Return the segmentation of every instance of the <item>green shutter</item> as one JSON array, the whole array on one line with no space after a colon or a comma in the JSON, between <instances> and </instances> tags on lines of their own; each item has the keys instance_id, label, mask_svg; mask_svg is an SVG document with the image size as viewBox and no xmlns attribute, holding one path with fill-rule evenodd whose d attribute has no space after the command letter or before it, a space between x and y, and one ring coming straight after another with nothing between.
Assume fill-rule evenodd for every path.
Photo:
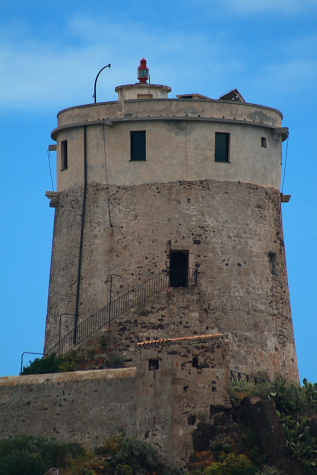
<instances>
[{"instance_id":1,"label":"green shutter","mask_svg":"<svg viewBox=\"0 0 317 475\"><path fill-rule=\"evenodd\" d=\"M144 131L135 131L131 132L131 160L134 161L145 161L146 159L146 132Z\"/></svg>"},{"instance_id":2,"label":"green shutter","mask_svg":"<svg viewBox=\"0 0 317 475\"><path fill-rule=\"evenodd\" d=\"M229 162L229 138L230 134L226 133L215 133L215 161L218 162Z\"/></svg>"}]
</instances>

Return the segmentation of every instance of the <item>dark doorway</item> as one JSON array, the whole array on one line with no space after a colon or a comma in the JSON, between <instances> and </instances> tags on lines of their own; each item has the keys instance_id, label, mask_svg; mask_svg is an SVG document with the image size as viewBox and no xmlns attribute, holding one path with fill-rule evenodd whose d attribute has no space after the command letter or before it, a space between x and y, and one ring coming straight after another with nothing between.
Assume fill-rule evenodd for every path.
<instances>
[{"instance_id":1,"label":"dark doorway","mask_svg":"<svg viewBox=\"0 0 317 475\"><path fill-rule=\"evenodd\" d=\"M176 251L171 254L170 259L170 287L188 287L188 252L184 252Z\"/></svg>"}]
</instances>

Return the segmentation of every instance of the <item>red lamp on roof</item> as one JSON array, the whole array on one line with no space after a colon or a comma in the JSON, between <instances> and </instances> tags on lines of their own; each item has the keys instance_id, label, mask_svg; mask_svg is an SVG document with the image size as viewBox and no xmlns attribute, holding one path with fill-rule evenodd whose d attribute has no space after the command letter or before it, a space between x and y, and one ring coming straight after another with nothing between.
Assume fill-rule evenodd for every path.
<instances>
[{"instance_id":1,"label":"red lamp on roof","mask_svg":"<svg viewBox=\"0 0 317 475\"><path fill-rule=\"evenodd\" d=\"M147 81L149 77L149 68L147 68L146 61L144 58L140 60L140 65L138 68L138 78L141 84L142 83L147 83Z\"/></svg>"}]
</instances>

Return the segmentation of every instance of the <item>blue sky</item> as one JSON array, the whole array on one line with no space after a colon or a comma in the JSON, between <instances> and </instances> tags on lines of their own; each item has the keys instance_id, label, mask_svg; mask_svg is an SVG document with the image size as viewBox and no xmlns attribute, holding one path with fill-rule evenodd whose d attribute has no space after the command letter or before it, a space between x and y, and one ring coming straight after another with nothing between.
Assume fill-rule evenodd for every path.
<instances>
[{"instance_id":1,"label":"blue sky","mask_svg":"<svg viewBox=\"0 0 317 475\"><path fill-rule=\"evenodd\" d=\"M173 90L169 97L196 92L216 99L236 87L248 102L274 107L284 113L284 125L290 128L290 141L284 143L283 162L286 168L283 192L292 195L291 201L283 206L284 228L292 306L300 374L313 382L317 382L317 277L317 227L316 223L317 135L317 0L171 0L65 1L3 0L0 7L1 39L0 115L1 119L1 184L0 313L0 376L18 375L22 351L41 352L43 348L54 212L45 196L45 192L52 189L47 152L51 130L56 127L56 113L63 108L92 102L94 79L100 68L109 63L113 66L101 73L98 83L98 101L116 100L115 86L136 82L136 70L142 56L148 60L152 83L170 85ZM55 156L50 157L55 187Z\"/></svg>"}]
</instances>

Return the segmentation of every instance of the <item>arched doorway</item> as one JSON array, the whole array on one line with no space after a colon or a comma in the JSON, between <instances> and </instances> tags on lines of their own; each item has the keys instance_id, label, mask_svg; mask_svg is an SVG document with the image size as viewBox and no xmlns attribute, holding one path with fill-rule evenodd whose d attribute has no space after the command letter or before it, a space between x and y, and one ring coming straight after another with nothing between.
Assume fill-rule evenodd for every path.
<instances>
[{"instance_id":1,"label":"arched doorway","mask_svg":"<svg viewBox=\"0 0 317 475\"><path fill-rule=\"evenodd\" d=\"M188 251L176 251L171 253L170 258L170 287L188 287Z\"/></svg>"}]
</instances>

